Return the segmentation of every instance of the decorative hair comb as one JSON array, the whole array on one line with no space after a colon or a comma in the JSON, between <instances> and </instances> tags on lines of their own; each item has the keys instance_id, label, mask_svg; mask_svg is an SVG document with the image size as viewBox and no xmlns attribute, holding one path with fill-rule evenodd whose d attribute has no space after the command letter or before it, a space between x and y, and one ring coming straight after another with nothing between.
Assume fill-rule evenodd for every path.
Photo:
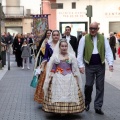
<instances>
[{"instance_id":1,"label":"decorative hair comb","mask_svg":"<svg viewBox=\"0 0 120 120\"><path fill-rule=\"evenodd\" d=\"M63 38L59 40L61 41L60 42L64 41L67 42L67 39Z\"/></svg>"},{"instance_id":2,"label":"decorative hair comb","mask_svg":"<svg viewBox=\"0 0 120 120\"><path fill-rule=\"evenodd\" d=\"M60 32L59 30L58 30L53 30L52 33L55 32L61 33Z\"/></svg>"}]
</instances>

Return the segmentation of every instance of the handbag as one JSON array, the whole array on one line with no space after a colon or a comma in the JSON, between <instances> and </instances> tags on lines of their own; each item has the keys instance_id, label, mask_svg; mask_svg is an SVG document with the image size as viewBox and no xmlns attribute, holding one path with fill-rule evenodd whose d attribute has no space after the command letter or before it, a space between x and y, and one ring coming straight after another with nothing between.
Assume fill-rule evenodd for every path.
<instances>
[{"instance_id":1,"label":"handbag","mask_svg":"<svg viewBox=\"0 0 120 120\"><path fill-rule=\"evenodd\" d=\"M31 87L36 88L38 83L38 78L35 74L35 73L34 71L34 75L30 85Z\"/></svg>"}]
</instances>

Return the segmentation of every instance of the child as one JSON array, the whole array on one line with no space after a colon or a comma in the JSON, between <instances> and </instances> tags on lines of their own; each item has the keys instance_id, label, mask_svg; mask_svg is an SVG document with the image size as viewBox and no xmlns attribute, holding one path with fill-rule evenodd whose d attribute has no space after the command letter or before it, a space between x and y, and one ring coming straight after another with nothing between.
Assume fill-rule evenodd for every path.
<instances>
[{"instance_id":1,"label":"child","mask_svg":"<svg viewBox=\"0 0 120 120\"><path fill-rule=\"evenodd\" d=\"M47 112L57 113L64 114L79 113L83 112L85 107L81 90L80 89L81 83L82 85L81 78L77 64L77 61L75 55L71 46L67 41L66 39L62 39L56 46L52 58L51 56L49 63L48 61L46 77L43 88L44 90L44 99L43 110Z\"/></svg>"},{"instance_id":2,"label":"child","mask_svg":"<svg viewBox=\"0 0 120 120\"><path fill-rule=\"evenodd\" d=\"M22 52L22 55L21 56L23 60L23 65L22 69L24 69L24 66L26 60L27 65L27 69L31 69L29 67L29 63L30 51L30 47L28 45L26 40L24 40L24 41L21 48Z\"/></svg>"}]
</instances>

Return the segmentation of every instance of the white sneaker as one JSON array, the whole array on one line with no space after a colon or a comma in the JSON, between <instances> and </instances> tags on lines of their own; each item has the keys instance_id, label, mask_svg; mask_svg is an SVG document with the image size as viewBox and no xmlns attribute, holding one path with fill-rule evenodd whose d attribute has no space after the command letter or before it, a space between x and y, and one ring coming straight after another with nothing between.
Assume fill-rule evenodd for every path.
<instances>
[{"instance_id":1,"label":"white sneaker","mask_svg":"<svg viewBox=\"0 0 120 120\"><path fill-rule=\"evenodd\" d=\"M21 68L24 69L24 67Z\"/></svg>"},{"instance_id":2,"label":"white sneaker","mask_svg":"<svg viewBox=\"0 0 120 120\"><path fill-rule=\"evenodd\" d=\"M28 70L31 68L27 67Z\"/></svg>"}]
</instances>

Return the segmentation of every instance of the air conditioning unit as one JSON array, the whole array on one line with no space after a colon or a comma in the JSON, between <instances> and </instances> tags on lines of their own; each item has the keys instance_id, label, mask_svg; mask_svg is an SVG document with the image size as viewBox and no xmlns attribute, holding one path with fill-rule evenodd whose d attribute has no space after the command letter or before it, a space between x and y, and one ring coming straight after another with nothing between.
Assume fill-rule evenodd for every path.
<instances>
[{"instance_id":1,"label":"air conditioning unit","mask_svg":"<svg viewBox=\"0 0 120 120\"><path fill-rule=\"evenodd\" d=\"M26 9L26 16L30 16L31 14L31 9Z\"/></svg>"}]
</instances>

